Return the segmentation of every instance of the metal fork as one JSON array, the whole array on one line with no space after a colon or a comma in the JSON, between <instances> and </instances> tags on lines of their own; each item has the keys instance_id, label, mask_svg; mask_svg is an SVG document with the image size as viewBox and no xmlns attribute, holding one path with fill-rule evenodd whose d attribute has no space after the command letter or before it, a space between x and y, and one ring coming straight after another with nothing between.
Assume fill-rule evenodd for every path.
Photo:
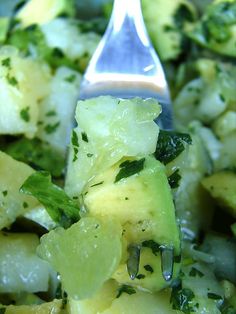
<instances>
[{"instance_id":1,"label":"metal fork","mask_svg":"<svg viewBox=\"0 0 236 314\"><path fill-rule=\"evenodd\" d=\"M159 126L164 129L172 129L172 110L170 96L168 86L162 66L158 57L151 43L147 33L142 15L140 0L114 0L112 15L105 33L98 46L89 64L82 81L80 93L80 98L85 99L95 97L101 95L110 95L122 98L129 98L137 96L144 98L155 97L162 106L162 112L158 121Z\"/></svg>"}]
</instances>

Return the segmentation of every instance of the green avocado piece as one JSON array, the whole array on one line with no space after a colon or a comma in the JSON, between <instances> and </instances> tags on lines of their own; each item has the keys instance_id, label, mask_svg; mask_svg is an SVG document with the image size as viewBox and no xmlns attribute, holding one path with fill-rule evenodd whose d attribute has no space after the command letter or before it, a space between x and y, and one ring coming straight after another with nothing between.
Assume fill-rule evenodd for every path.
<instances>
[{"instance_id":1,"label":"green avocado piece","mask_svg":"<svg viewBox=\"0 0 236 314\"><path fill-rule=\"evenodd\" d=\"M111 217L118 220L121 224L123 229L123 255L122 260L118 268L113 277L121 284L126 284L136 286L140 286L152 292L157 291L168 285L171 278L168 280L164 279L165 265L163 265L161 258L165 252L170 253L170 265L175 259L174 268L174 277L178 272L180 261L180 246L179 229L176 222L174 206L170 187L167 178L164 165L151 156L139 159L123 159L103 172L93 178L89 183L83 194L84 206L90 215L100 217ZM130 260L130 251L135 247L140 250L140 254L139 269L136 278L131 280L127 271L126 265Z\"/></svg>"},{"instance_id":2,"label":"green avocado piece","mask_svg":"<svg viewBox=\"0 0 236 314\"><path fill-rule=\"evenodd\" d=\"M203 179L202 183L203 187L207 190L216 201L219 205L226 209L236 218L236 174L232 172L228 171L221 171Z\"/></svg>"}]
</instances>

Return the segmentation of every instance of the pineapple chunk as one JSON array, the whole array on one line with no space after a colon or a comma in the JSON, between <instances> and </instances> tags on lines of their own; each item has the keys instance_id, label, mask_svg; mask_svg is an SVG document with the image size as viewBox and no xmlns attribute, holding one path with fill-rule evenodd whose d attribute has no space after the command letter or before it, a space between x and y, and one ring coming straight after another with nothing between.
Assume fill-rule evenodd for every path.
<instances>
[{"instance_id":1,"label":"pineapple chunk","mask_svg":"<svg viewBox=\"0 0 236 314\"><path fill-rule=\"evenodd\" d=\"M102 96L84 101L79 101L76 110L76 119L78 123L78 127L73 130L71 141L70 153L65 188L67 193L71 196L78 196L81 192L87 183L92 177L108 168L117 162L124 156L142 156L154 153L156 146L159 130L157 124L153 121L159 114L161 109L156 100L152 99L143 100L139 98L131 99L118 99L108 96Z\"/></svg>"},{"instance_id":2,"label":"pineapple chunk","mask_svg":"<svg viewBox=\"0 0 236 314\"><path fill-rule=\"evenodd\" d=\"M0 229L7 227L20 215L33 208L40 203L33 197L25 195L20 193L19 190L24 181L33 173L33 169L27 165L21 162L15 160L8 155L0 151Z\"/></svg>"},{"instance_id":3,"label":"pineapple chunk","mask_svg":"<svg viewBox=\"0 0 236 314\"><path fill-rule=\"evenodd\" d=\"M63 309L63 305L62 300L54 300L54 301L41 304L42 305L25 305L17 306L11 305L6 307L4 313L7 314L55 314L64 314L68 313Z\"/></svg>"},{"instance_id":4,"label":"pineapple chunk","mask_svg":"<svg viewBox=\"0 0 236 314\"><path fill-rule=\"evenodd\" d=\"M32 138L35 134L37 130L37 125L39 110L39 101L49 93L49 82L51 77L48 67L29 58L25 58L21 57L16 47L6 46L0 49L0 118L0 134L23 134L28 137Z\"/></svg>"},{"instance_id":5,"label":"pineapple chunk","mask_svg":"<svg viewBox=\"0 0 236 314\"><path fill-rule=\"evenodd\" d=\"M47 291L51 269L48 263L40 259L36 254L36 249L40 239L34 234L20 233L10 233L2 232L0 235L0 293L8 293L31 292Z\"/></svg>"}]
</instances>

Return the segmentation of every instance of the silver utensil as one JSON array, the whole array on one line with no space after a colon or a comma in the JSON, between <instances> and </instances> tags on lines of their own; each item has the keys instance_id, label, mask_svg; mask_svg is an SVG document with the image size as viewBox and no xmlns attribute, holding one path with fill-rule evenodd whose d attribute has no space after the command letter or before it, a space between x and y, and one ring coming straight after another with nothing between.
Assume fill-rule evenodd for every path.
<instances>
[{"instance_id":1,"label":"silver utensil","mask_svg":"<svg viewBox=\"0 0 236 314\"><path fill-rule=\"evenodd\" d=\"M147 33L142 15L140 0L114 0L112 15L105 33L98 46L89 64L82 81L80 93L80 98L85 99L95 97L101 95L110 95L122 98L129 98L138 96L144 98L155 97L162 106L162 112L158 121L161 128L166 129L172 129L172 112L170 96L168 86L162 66L158 57L151 43Z\"/></svg>"}]
</instances>

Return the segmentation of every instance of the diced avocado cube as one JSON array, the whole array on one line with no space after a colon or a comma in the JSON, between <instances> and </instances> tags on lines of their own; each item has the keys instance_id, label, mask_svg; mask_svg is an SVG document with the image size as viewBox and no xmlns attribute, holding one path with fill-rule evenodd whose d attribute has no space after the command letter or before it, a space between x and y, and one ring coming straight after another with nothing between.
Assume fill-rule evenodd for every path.
<instances>
[{"instance_id":1,"label":"diced avocado cube","mask_svg":"<svg viewBox=\"0 0 236 314\"><path fill-rule=\"evenodd\" d=\"M121 223L123 230L123 237L125 245L122 262L113 277L120 283L131 284L137 286L141 286L152 291L156 291L162 288L168 284L164 279L162 275L160 251L154 252L148 243L158 247L167 247L173 249L174 256L179 256L180 252L180 246L179 231L175 217L175 211L170 187L167 180L164 166L153 157L147 156L146 158L140 159L126 159L122 160L104 172L96 176L89 183L83 194L84 204L89 215L106 218L111 217L116 219ZM139 269L142 275L133 280L130 279L126 269L126 264L128 256L127 249L134 244L141 246L140 265ZM178 272L178 264L174 265L174 273ZM145 270L150 268L154 271ZM140 168L141 161L143 164Z\"/></svg>"}]
</instances>

